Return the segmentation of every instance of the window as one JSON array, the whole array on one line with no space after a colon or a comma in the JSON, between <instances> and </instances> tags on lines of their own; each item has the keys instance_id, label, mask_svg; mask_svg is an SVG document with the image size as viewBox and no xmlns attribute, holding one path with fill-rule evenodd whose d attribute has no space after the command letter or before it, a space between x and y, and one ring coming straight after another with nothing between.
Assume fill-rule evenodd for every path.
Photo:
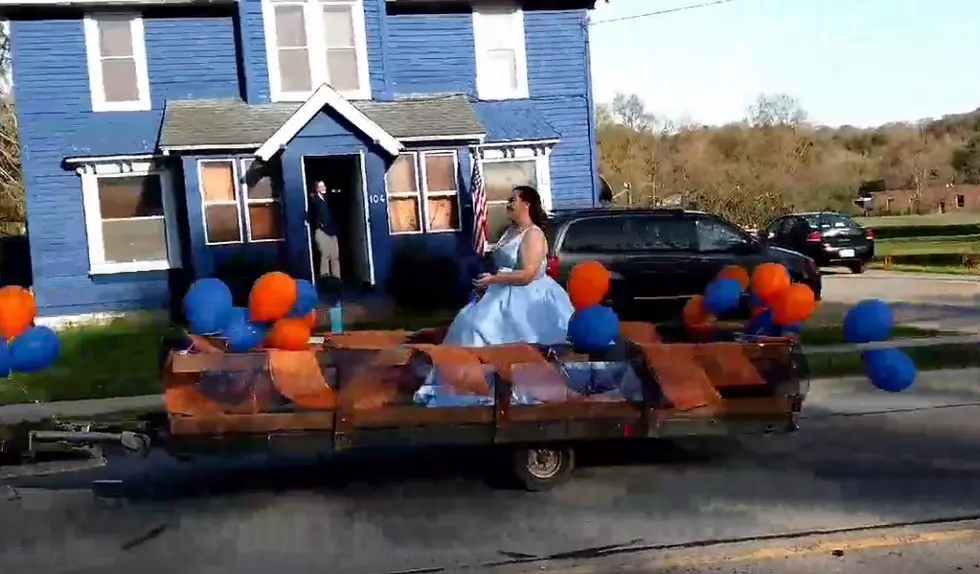
<instances>
[{"instance_id":1,"label":"window","mask_svg":"<svg viewBox=\"0 0 980 574\"><path fill-rule=\"evenodd\" d=\"M91 97L93 111L130 111L149 110L151 106L144 38L143 19L137 15L100 15L87 15L84 20L84 26Z\"/></svg>"},{"instance_id":2,"label":"window","mask_svg":"<svg viewBox=\"0 0 980 574\"><path fill-rule=\"evenodd\" d=\"M282 240L282 213L279 192L269 175L258 170L251 170L252 160L221 159L217 160L200 160L199 165L199 182L201 194L206 244L211 245L250 242L273 241ZM243 218L245 231L243 235Z\"/></svg>"},{"instance_id":3,"label":"window","mask_svg":"<svg viewBox=\"0 0 980 574\"><path fill-rule=\"evenodd\" d=\"M956 206L957 208L961 208L965 207L965 195L963 194L957 194L956 197Z\"/></svg>"},{"instance_id":4,"label":"window","mask_svg":"<svg viewBox=\"0 0 980 574\"><path fill-rule=\"evenodd\" d=\"M386 175L386 184L389 218L389 230L391 234L419 233L424 230L429 232L460 231L458 179L458 158L455 151L432 151L428 152L413 152L402 154L395 160Z\"/></svg>"},{"instance_id":5,"label":"window","mask_svg":"<svg viewBox=\"0 0 980 574\"><path fill-rule=\"evenodd\" d=\"M533 187L539 190L538 163L533 159L527 160L483 160L481 166L487 200L488 231L490 240L494 242L498 240L509 226L510 221L506 208L507 203L513 192L514 187L524 185Z\"/></svg>"},{"instance_id":6,"label":"window","mask_svg":"<svg viewBox=\"0 0 980 574\"><path fill-rule=\"evenodd\" d=\"M162 270L180 266L179 246L170 244L177 236L174 220L174 205L170 179L165 171L158 169L150 162L126 162L125 169L122 163L98 164L77 168L82 178L82 189L91 274L104 274Z\"/></svg>"},{"instance_id":7,"label":"window","mask_svg":"<svg viewBox=\"0 0 980 574\"><path fill-rule=\"evenodd\" d=\"M698 245L701 252L727 252L736 250L752 243L747 234L720 220L714 219L697 219L696 229Z\"/></svg>"},{"instance_id":8,"label":"window","mask_svg":"<svg viewBox=\"0 0 980 574\"><path fill-rule=\"evenodd\" d=\"M325 83L348 99L371 99L362 0L263 0L263 9L271 92L274 101L305 101L314 89Z\"/></svg>"},{"instance_id":9,"label":"window","mask_svg":"<svg viewBox=\"0 0 980 574\"><path fill-rule=\"evenodd\" d=\"M696 249L697 241L697 235L693 221L687 218L665 217L630 217L629 223L631 249L643 251L692 251Z\"/></svg>"},{"instance_id":10,"label":"window","mask_svg":"<svg viewBox=\"0 0 980 574\"><path fill-rule=\"evenodd\" d=\"M561 246L561 251L568 253L603 253L629 251L632 247L632 242L626 231L627 218L617 217L606 217L602 218L593 218L577 221L569 225Z\"/></svg>"},{"instance_id":11,"label":"window","mask_svg":"<svg viewBox=\"0 0 980 574\"><path fill-rule=\"evenodd\" d=\"M833 213L823 213L819 214L813 214L804 216L804 218L814 230L827 229L856 229L859 227L853 219L846 215Z\"/></svg>"},{"instance_id":12,"label":"window","mask_svg":"<svg viewBox=\"0 0 980 574\"><path fill-rule=\"evenodd\" d=\"M519 99L528 97L527 67L523 11L515 6L476 9L473 14L474 44L476 56L477 80L477 91L480 99Z\"/></svg>"}]
</instances>

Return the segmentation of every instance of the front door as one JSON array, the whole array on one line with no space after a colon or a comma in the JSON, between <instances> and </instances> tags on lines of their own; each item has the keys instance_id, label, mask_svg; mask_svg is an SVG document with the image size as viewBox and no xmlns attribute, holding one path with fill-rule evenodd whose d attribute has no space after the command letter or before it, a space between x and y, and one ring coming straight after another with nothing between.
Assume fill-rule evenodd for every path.
<instances>
[{"instance_id":1,"label":"front door","mask_svg":"<svg viewBox=\"0 0 980 574\"><path fill-rule=\"evenodd\" d=\"M367 207L364 161L363 154L332 156L306 156L303 161L309 212L311 264L315 281L336 268L334 263L328 265L317 243L315 230L321 217L329 217L336 232L340 278L345 287L359 290L373 285L375 281L370 233L369 211ZM322 197L316 195L318 187L326 191ZM326 205L325 213L318 209L321 201Z\"/></svg>"}]
</instances>

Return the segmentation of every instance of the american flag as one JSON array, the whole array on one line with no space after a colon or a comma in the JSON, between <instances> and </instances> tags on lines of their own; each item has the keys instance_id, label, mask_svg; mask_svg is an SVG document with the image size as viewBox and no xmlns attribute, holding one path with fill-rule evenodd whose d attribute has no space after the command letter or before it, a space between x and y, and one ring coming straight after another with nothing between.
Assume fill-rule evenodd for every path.
<instances>
[{"instance_id":1,"label":"american flag","mask_svg":"<svg viewBox=\"0 0 980 574\"><path fill-rule=\"evenodd\" d=\"M474 214L473 241L473 248L477 255L482 256L486 250L488 230L487 197L481 168L479 160L475 157L473 158L472 187Z\"/></svg>"}]
</instances>

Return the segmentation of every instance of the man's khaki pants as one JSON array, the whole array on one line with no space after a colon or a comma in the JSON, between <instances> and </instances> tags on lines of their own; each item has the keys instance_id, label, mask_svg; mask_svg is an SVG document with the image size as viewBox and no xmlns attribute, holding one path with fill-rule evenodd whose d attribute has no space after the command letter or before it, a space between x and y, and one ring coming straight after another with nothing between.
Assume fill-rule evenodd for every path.
<instances>
[{"instance_id":1,"label":"man's khaki pants","mask_svg":"<svg viewBox=\"0 0 980 574\"><path fill-rule=\"evenodd\" d=\"M341 275L339 255L339 248L338 241L336 236L328 235L324 230L317 228L314 233L314 238L319 254L319 277L331 276L340 279Z\"/></svg>"}]
</instances>

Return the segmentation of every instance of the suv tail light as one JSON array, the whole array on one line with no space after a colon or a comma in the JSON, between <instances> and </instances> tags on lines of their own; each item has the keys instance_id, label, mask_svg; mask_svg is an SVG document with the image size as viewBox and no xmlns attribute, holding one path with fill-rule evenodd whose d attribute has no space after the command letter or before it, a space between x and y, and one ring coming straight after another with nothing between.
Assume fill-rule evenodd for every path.
<instances>
[{"instance_id":1,"label":"suv tail light","mask_svg":"<svg viewBox=\"0 0 980 574\"><path fill-rule=\"evenodd\" d=\"M813 232L808 235L807 234L806 241L809 242L820 242L821 240L821 236L819 232Z\"/></svg>"},{"instance_id":2,"label":"suv tail light","mask_svg":"<svg viewBox=\"0 0 980 574\"><path fill-rule=\"evenodd\" d=\"M875 239L875 234L873 230L872 229L868 229L867 231L866 229L866 239L871 240Z\"/></svg>"},{"instance_id":3,"label":"suv tail light","mask_svg":"<svg viewBox=\"0 0 980 574\"><path fill-rule=\"evenodd\" d=\"M553 279L558 280L559 276L559 266L560 262L558 256L552 256L547 259L546 266L546 274Z\"/></svg>"}]
</instances>

